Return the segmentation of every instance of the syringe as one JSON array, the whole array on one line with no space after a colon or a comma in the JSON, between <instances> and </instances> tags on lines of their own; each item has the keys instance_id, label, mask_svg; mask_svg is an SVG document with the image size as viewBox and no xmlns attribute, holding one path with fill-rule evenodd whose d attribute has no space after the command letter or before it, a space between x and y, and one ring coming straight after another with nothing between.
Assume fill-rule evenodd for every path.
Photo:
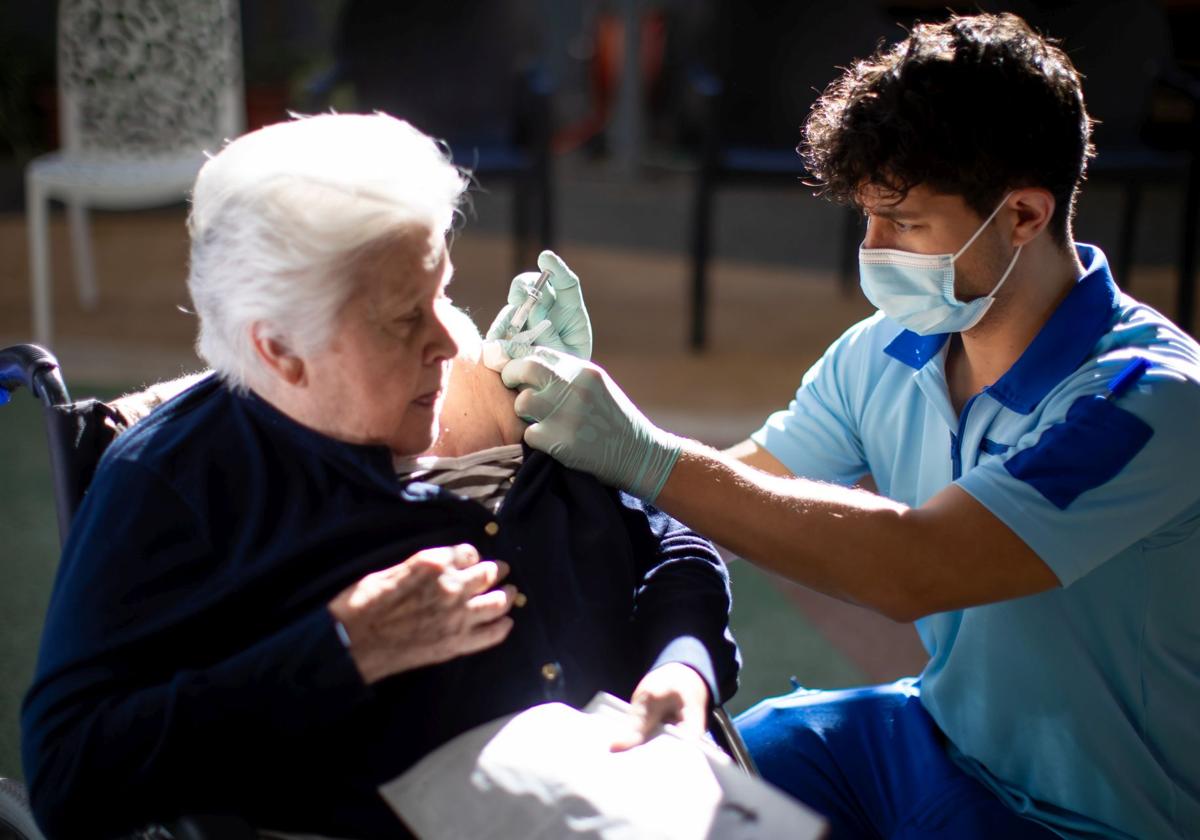
<instances>
[{"instance_id":1,"label":"syringe","mask_svg":"<svg viewBox=\"0 0 1200 840\"><path fill-rule=\"evenodd\" d=\"M529 289L527 297L518 307L511 318L508 338L510 338L523 330L533 308L541 298L545 287L551 275L550 271L543 271Z\"/></svg>"}]
</instances>

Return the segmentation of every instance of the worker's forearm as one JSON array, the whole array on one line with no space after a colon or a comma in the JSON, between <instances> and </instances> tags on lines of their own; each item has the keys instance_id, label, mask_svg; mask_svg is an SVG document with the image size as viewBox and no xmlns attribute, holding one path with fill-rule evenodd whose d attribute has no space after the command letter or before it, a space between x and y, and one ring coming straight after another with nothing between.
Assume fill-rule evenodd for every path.
<instances>
[{"instance_id":1,"label":"worker's forearm","mask_svg":"<svg viewBox=\"0 0 1200 840\"><path fill-rule=\"evenodd\" d=\"M912 618L911 594L902 590L904 558L916 552L917 529L904 521L908 507L865 491L798 479L770 476L696 443L687 444L655 504L748 560L798 582L841 599L861 604L898 619ZM885 548L892 560L886 575L881 563Z\"/></svg>"},{"instance_id":2,"label":"worker's forearm","mask_svg":"<svg viewBox=\"0 0 1200 840\"><path fill-rule=\"evenodd\" d=\"M915 509L867 491L768 474L691 441L687 443L655 504L753 562L821 592L868 607L901 622L929 614L1035 594L1060 585L1057 576L1018 535L966 492L952 483Z\"/></svg>"}]
</instances>

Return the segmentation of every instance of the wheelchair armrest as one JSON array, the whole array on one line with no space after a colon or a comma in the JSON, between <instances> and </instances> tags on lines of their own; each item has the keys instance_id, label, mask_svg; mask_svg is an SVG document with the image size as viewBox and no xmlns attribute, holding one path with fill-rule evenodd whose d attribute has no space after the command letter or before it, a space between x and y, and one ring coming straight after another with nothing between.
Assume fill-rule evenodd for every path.
<instances>
[{"instance_id":1,"label":"wheelchair armrest","mask_svg":"<svg viewBox=\"0 0 1200 840\"><path fill-rule=\"evenodd\" d=\"M728 714L722 706L718 705L711 710L709 717L709 731L717 743L743 771L752 776L759 776L760 774L750 753Z\"/></svg>"}]
</instances>

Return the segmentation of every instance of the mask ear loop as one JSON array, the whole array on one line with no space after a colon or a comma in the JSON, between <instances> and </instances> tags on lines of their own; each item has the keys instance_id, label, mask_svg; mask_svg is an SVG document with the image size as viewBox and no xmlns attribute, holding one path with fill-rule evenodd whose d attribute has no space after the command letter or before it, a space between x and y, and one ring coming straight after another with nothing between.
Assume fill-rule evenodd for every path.
<instances>
[{"instance_id":1,"label":"mask ear loop","mask_svg":"<svg viewBox=\"0 0 1200 840\"><path fill-rule=\"evenodd\" d=\"M1003 197L1001 201L970 238L952 257L952 262L956 261L977 239L1001 210L1014 191L1011 191Z\"/></svg>"},{"instance_id":2,"label":"mask ear loop","mask_svg":"<svg viewBox=\"0 0 1200 840\"><path fill-rule=\"evenodd\" d=\"M988 298L994 298L1009 276L1015 266L1023 248L1023 245L1017 247L1014 256L1009 265L997 284L989 294Z\"/></svg>"}]
</instances>

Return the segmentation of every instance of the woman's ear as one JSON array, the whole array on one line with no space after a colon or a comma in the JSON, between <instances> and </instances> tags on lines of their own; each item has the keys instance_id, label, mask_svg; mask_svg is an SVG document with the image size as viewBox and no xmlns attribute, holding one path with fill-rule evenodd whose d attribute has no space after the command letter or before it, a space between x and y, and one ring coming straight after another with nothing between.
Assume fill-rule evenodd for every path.
<instances>
[{"instance_id":1,"label":"woman's ear","mask_svg":"<svg viewBox=\"0 0 1200 840\"><path fill-rule=\"evenodd\" d=\"M1007 202L1009 208L1014 212L1016 221L1013 231L1013 247L1023 246L1040 234L1050 222L1056 207L1056 201L1051 191L1038 187L1015 189Z\"/></svg>"},{"instance_id":2,"label":"woman's ear","mask_svg":"<svg viewBox=\"0 0 1200 840\"><path fill-rule=\"evenodd\" d=\"M250 327L251 339L256 352L265 367L269 370L285 384L294 386L305 384L305 368L303 359L294 353L286 343L264 321L255 321Z\"/></svg>"}]
</instances>

